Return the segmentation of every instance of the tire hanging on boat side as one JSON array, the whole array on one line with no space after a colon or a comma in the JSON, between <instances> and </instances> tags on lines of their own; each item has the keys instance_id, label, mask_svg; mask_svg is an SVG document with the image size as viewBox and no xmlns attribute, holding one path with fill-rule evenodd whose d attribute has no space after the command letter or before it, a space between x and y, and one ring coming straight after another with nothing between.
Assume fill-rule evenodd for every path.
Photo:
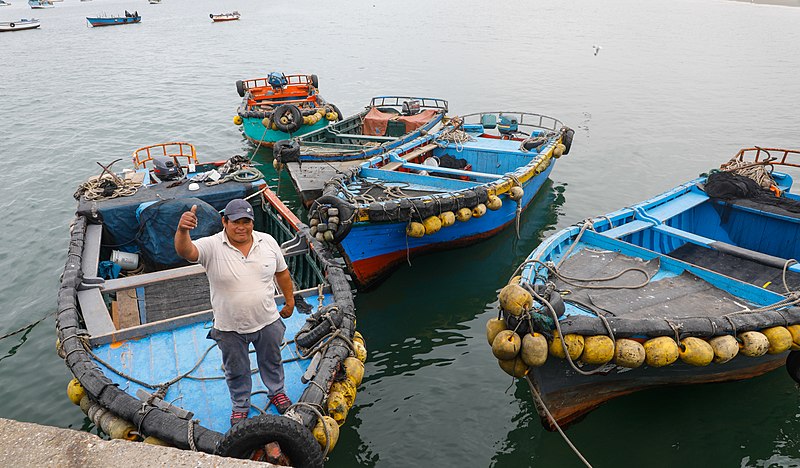
<instances>
[{"instance_id":1,"label":"tire hanging on boat side","mask_svg":"<svg viewBox=\"0 0 800 468\"><path fill-rule=\"evenodd\" d=\"M800 351L791 351L788 356L786 362L786 368L790 376L796 383L800 384Z\"/></svg>"},{"instance_id":2,"label":"tire hanging on boat side","mask_svg":"<svg viewBox=\"0 0 800 468\"><path fill-rule=\"evenodd\" d=\"M319 88L319 80L317 75L316 74L312 74L310 77L312 86L317 89Z\"/></svg>"},{"instance_id":3,"label":"tire hanging on boat side","mask_svg":"<svg viewBox=\"0 0 800 468\"><path fill-rule=\"evenodd\" d=\"M574 130L568 127L564 127L565 130L563 134L562 141L565 147L563 154L565 155L569 154L573 140L574 136Z\"/></svg>"},{"instance_id":4,"label":"tire hanging on boat side","mask_svg":"<svg viewBox=\"0 0 800 468\"><path fill-rule=\"evenodd\" d=\"M272 120L277 129L286 133L292 133L298 130L302 126L303 122L302 114L296 106L288 104L285 104L278 107L274 110ZM285 116L287 119L287 123L283 123L282 120Z\"/></svg>"},{"instance_id":5,"label":"tire hanging on boat side","mask_svg":"<svg viewBox=\"0 0 800 468\"><path fill-rule=\"evenodd\" d=\"M343 115L339 109L335 104L330 104L330 105L335 113L338 115L338 121L340 121L344 120L344 116Z\"/></svg>"},{"instance_id":6,"label":"tire hanging on boat side","mask_svg":"<svg viewBox=\"0 0 800 468\"><path fill-rule=\"evenodd\" d=\"M11 22L10 24L9 22L9 26L12 28L16 27L15 26L15 23Z\"/></svg>"},{"instance_id":7,"label":"tire hanging on boat side","mask_svg":"<svg viewBox=\"0 0 800 468\"><path fill-rule=\"evenodd\" d=\"M256 450L262 449L267 443L276 442L280 445L281 451L288 456L293 466L300 467L323 468L323 462L322 453L319 444L307 428L290 418L270 414L266 414L239 422L227 432L217 446L216 454L241 459L250 458Z\"/></svg>"},{"instance_id":8,"label":"tire hanging on boat side","mask_svg":"<svg viewBox=\"0 0 800 468\"><path fill-rule=\"evenodd\" d=\"M244 85L242 80L238 80L236 81L236 85L237 93L238 93L240 97L244 97L245 94L245 90Z\"/></svg>"}]
</instances>

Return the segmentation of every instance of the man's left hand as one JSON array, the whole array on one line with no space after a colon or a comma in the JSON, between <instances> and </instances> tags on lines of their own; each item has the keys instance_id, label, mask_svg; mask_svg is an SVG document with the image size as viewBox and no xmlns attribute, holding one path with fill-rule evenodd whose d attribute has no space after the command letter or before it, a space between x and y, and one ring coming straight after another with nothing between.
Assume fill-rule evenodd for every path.
<instances>
[{"instance_id":1,"label":"man's left hand","mask_svg":"<svg viewBox=\"0 0 800 468\"><path fill-rule=\"evenodd\" d=\"M285 319L290 317L293 313L294 308L294 304L286 304L280 311L279 313L281 317Z\"/></svg>"}]
</instances>

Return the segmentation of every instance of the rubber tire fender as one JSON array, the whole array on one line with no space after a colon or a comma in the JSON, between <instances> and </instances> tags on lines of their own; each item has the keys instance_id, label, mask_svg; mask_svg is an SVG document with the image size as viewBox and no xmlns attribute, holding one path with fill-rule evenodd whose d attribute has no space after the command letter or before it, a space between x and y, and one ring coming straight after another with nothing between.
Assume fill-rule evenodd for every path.
<instances>
[{"instance_id":1,"label":"rubber tire fender","mask_svg":"<svg viewBox=\"0 0 800 468\"><path fill-rule=\"evenodd\" d=\"M237 92L240 97L244 97L245 93L245 91L244 84L242 80L237 80L236 83L236 88Z\"/></svg>"},{"instance_id":2,"label":"rubber tire fender","mask_svg":"<svg viewBox=\"0 0 800 468\"><path fill-rule=\"evenodd\" d=\"M352 227L352 222L355 212L355 207L346 201L338 197L331 195L323 195L314 201L311 207L310 212L318 211L321 205L329 205L339 210L339 216L340 222L338 227L334 234L333 243L340 243L348 234Z\"/></svg>"},{"instance_id":3,"label":"rubber tire fender","mask_svg":"<svg viewBox=\"0 0 800 468\"><path fill-rule=\"evenodd\" d=\"M565 148L563 155L569 154L573 140L575 131L569 127L565 127L566 129L562 138L562 143L564 144Z\"/></svg>"},{"instance_id":4,"label":"rubber tire fender","mask_svg":"<svg viewBox=\"0 0 800 468\"><path fill-rule=\"evenodd\" d=\"M344 117L342 113L339 109L335 104L330 104L330 105L333 110L338 116L338 121L340 121L344 120Z\"/></svg>"},{"instance_id":5,"label":"rubber tire fender","mask_svg":"<svg viewBox=\"0 0 800 468\"><path fill-rule=\"evenodd\" d=\"M270 442L279 442L282 451L289 457L293 467L323 468L322 452L319 444L308 429L299 423L289 418L270 414L266 414L247 419L237 424L224 434L216 448L215 454L223 456L244 459L249 458L254 450L262 447Z\"/></svg>"},{"instance_id":6,"label":"rubber tire fender","mask_svg":"<svg viewBox=\"0 0 800 468\"><path fill-rule=\"evenodd\" d=\"M274 143L273 148L273 155L276 160L281 163L298 162L300 157L300 144L295 140L283 139L285 140L280 140Z\"/></svg>"},{"instance_id":7,"label":"rubber tire fender","mask_svg":"<svg viewBox=\"0 0 800 468\"><path fill-rule=\"evenodd\" d=\"M9 25L12 29L13 28L15 27L15 23L14 22L10 22Z\"/></svg>"},{"instance_id":8,"label":"rubber tire fender","mask_svg":"<svg viewBox=\"0 0 800 468\"><path fill-rule=\"evenodd\" d=\"M312 86L316 89L320 88L319 87L319 80L317 75L316 74L312 74L311 76L310 74L310 79Z\"/></svg>"},{"instance_id":9,"label":"rubber tire fender","mask_svg":"<svg viewBox=\"0 0 800 468\"><path fill-rule=\"evenodd\" d=\"M214 16L213 14L209 14L209 16L212 20ZM238 86L237 84L237 88L238 90ZM238 85L238 82L237 83Z\"/></svg>"},{"instance_id":10,"label":"rubber tire fender","mask_svg":"<svg viewBox=\"0 0 800 468\"><path fill-rule=\"evenodd\" d=\"M272 121L277 128L279 130L286 133L292 133L298 130L302 126L303 122L301 111L296 106L289 104L283 104L275 109L272 117ZM293 121L287 124L281 123L281 118L287 115L288 113Z\"/></svg>"},{"instance_id":11,"label":"rubber tire fender","mask_svg":"<svg viewBox=\"0 0 800 468\"><path fill-rule=\"evenodd\" d=\"M786 368L790 376L796 383L800 384L800 351L791 351L788 356L786 362Z\"/></svg>"},{"instance_id":12,"label":"rubber tire fender","mask_svg":"<svg viewBox=\"0 0 800 468\"><path fill-rule=\"evenodd\" d=\"M320 340L332 332L332 326L331 321L336 328L340 327L343 319L342 314L336 311L331 314L331 320L321 318L319 319L318 323L309 330L299 332L295 337L295 344L305 349L309 349L316 345Z\"/></svg>"}]
</instances>

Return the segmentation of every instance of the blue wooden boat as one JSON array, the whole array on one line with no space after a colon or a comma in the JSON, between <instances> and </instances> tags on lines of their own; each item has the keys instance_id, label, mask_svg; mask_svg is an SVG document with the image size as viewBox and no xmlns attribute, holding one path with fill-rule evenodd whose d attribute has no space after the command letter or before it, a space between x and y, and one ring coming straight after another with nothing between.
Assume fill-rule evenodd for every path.
<instances>
[{"instance_id":1,"label":"blue wooden boat","mask_svg":"<svg viewBox=\"0 0 800 468\"><path fill-rule=\"evenodd\" d=\"M800 167L786 158L798 158L799 150L747 148L719 169L640 203L560 231L542 242L519 268L520 274L500 291L501 318L488 321L487 337L501 366L506 372L529 381L543 425L552 430L576 421L607 400L639 390L666 385L702 383L744 379L763 374L786 363L791 376L800 383L800 357L795 350L800 349L800 267L793 259L800 258L800 197L790 192L793 180L787 173L770 172L771 167Z\"/></svg>"},{"instance_id":2,"label":"blue wooden boat","mask_svg":"<svg viewBox=\"0 0 800 468\"><path fill-rule=\"evenodd\" d=\"M515 221L532 200L552 170L556 159L570 150L573 132L556 119L538 114L514 112L472 114L451 120L439 131L427 134L337 176L325 185L324 194L312 204L309 216L312 231L318 239L337 244L360 287L368 287L410 257L424 252L465 245L491 236Z\"/></svg>"},{"instance_id":3,"label":"blue wooden boat","mask_svg":"<svg viewBox=\"0 0 800 468\"><path fill-rule=\"evenodd\" d=\"M126 11L124 16L110 16L86 17L86 19L92 27L111 26L116 25L133 24L140 23L142 18L137 12L131 13Z\"/></svg>"},{"instance_id":4,"label":"blue wooden boat","mask_svg":"<svg viewBox=\"0 0 800 468\"><path fill-rule=\"evenodd\" d=\"M287 75L277 72L272 72L267 77L236 81L237 92L243 99L233 120L235 124L241 126L244 136L250 141L258 145L270 147L277 141L304 135L323 128L333 121L341 120L343 116L336 106L324 100L318 91L319 83L317 75L305 75L301 74Z\"/></svg>"},{"instance_id":5,"label":"blue wooden boat","mask_svg":"<svg viewBox=\"0 0 800 468\"><path fill-rule=\"evenodd\" d=\"M91 421L112 437L158 443L232 457L262 459L291 466L322 466L323 455L332 449L363 374L364 341L356 331L352 291L342 269L334 260L329 249L308 234L308 230L268 188L261 175L241 157L208 164L198 163L193 145L177 142L139 148L134 154L136 170L115 174L105 168L102 174L88 179L77 191L78 210L71 228L69 253L58 296L58 350L75 378L68 387L69 398L84 409ZM270 233L282 245L295 285L296 312L285 322L287 329L283 352L287 395L297 404L282 417L268 403L261 378L254 378L251 417L230 429L230 399L222 370L219 350L207 335L212 324L208 285L202 266L185 264L175 253L171 244L180 214L194 204L202 214L199 236L221 230L219 211L232 198L248 198L254 207L256 229ZM205 178L206 182L185 183L187 178ZM224 176L215 179L212 170ZM277 296L278 308L284 298Z\"/></svg>"},{"instance_id":6,"label":"blue wooden boat","mask_svg":"<svg viewBox=\"0 0 800 468\"><path fill-rule=\"evenodd\" d=\"M307 206L321 194L324 183L340 171L352 167L359 162L390 151L432 130L442 121L448 110L448 102L443 99L407 96L380 96L372 98L364 110L343 120L331 123L327 127L310 132L294 140L279 142L274 147L274 157L277 162L286 166L301 200Z\"/></svg>"}]
</instances>

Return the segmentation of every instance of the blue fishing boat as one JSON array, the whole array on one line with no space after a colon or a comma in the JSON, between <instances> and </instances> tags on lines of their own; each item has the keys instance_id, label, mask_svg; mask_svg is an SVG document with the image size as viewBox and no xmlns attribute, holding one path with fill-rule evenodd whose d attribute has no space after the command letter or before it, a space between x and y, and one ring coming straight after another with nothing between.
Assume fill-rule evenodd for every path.
<instances>
[{"instance_id":1,"label":"blue fishing boat","mask_svg":"<svg viewBox=\"0 0 800 468\"><path fill-rule=\"evenodd\" d=\"M354 166L359 162L390 151L430 131L441 122L448 110L448 103L445 99L406 96L379 96L372 98L364 110L343 120L332 123L324 128L313 131L291 141L278 142L274 147L274 159L286 167L297 191L306 207L320 195L324 183L338 172Z\"/></svg>"},{"instance_id":2,"label":"blue fishing boat","mask_svg":"<svg viewBox=\"0 0 800 468\"><path fill-rule=\"evenodd\" d=\"M132 24L141 23L142 17L136 12L131 13L126 10L124 16L110 16L86 17L86 19L92 27L110 26L117 25Z\"/></svg>"},{"instance_id":3,"label":"blue fishing boat","mask_svg":"<svg viewBox=\"0 0 800 468\"><path fill-rule=\"evenodd\" d=\"M352 289L329 249L308 234L308 230L268 188L260 174L247 159L239 156L213 163L198 163L194 147L182 141L139 148L134 154L135 169L114 173L106 165L100 175L89 178L77 191L78 209L70 230L69 252L58 295L58 350L74 377L67 388L70 399L81 407L93 423L111 437L157 443L233 457L264 460L283 465L320 467L324 456L333 448L363 374L363 360L367 359L362 337L356 332ZM202 265L185 263L175 252L172 241L180 214L196 204L200 223L192 232L193 238L221 231L219 210L234 198L246 198L253 206L256 230L270 233L282 246L295 286L295 313L285 322L287 330L282 348L287 394L295 404L281 417L269 403L266 389L258 376L253 379L251 417L230 428L231 403L216 342L207 337L212 324L208 282ZM284 297L275 296L280 309Z\"/></svg>"},{"instance_id":4,"label":"blue fishing boat","mask_svg":"<svg viewBox=\"0 0 800 468\"><path fill-rule=\"evenodd\" d=\"M569 152L574 132L556 119L538 114L516 112L476 113L452 119L439 131L427 134L337 176L326 183L322 196L312 204L309 215L312 232L318 239L337 244L357 283L362 288L370 286L410 257L424 252L465 245L491 236L515 221L529 204L551 172L558 157Z\"/></svg>"},{"instance_id":5,"label":"blue fishing boat","mask_svg":"<svg viewBox=\"0 0 800 468\"><path fill-rule=\"evenodd\" d=\"M800 267L794 259L800 257L800 196L791 192L792 177L771 168L797 168L798 150L747 148L709 174L680 185L654 198L560 231L542 242L518 268L518 274L499 293L501 317L487 323L487 336L501 367L510 374L528 380L543 424L552 430L576 421L607 400L639 390L666 385L703 383L748 379L786 364L791 377L800 382L800 341Z\"/></svg>"},{"instance_id":6,"label":"blue fishing boat","mask_svg":"<svg viewBox=\"0 0 800 468\"><path fill-rule=\"evenodd\" d=\"M343 119L338 107L325 101L319 94L319 81L317 75L287 75L273 71L267 77L236 81L237 92L243 99L234 118L234 124L241 126L244 136L250 141L260 146L270 147L277 141L299 136L324 128L331 122Z\"/></svg>"}]
</instances>

